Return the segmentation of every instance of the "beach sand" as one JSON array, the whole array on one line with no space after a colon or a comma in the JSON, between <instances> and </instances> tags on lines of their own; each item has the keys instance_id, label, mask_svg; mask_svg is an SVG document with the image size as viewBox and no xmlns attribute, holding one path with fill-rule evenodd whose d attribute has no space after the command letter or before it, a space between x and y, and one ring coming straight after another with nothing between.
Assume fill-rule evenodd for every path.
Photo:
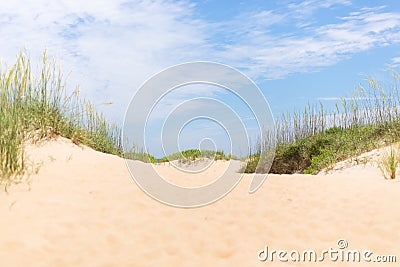
<instances>
[{"instance_id":1,"label":"beach sand","mask_svg":"<svg viewBox=\"0 0 400 267\"><path fill-rule=\"evenodd\" d=\"M31 160L41 165L39 173L31 176L29 181L6 188L8 192L0 191L0 266L195 266L394 266L398 264L332 262L327 258L321 263L280 262L277 258L263 262L258 259L258 252L268 246L269 250L314 250L318 252L331 248L338 249L337 241L344 238L348 243L348 249L374 252L372 259L377 255L395 255L400 262L400 180L385 180L377 167L366 165L356 165L324 175L269 175L262 187L255 194L248 194L251 175L246 175L232 192L218 202L201 208L189 209L174 208L157 202L142 192L130 176L123 159L97 152L89 148L76 146L66 139L60 138L40 145L31 145L28 149ZM226 166L226 162L218 161L202 176L203 182L212 181L213 176ZM182 182L178 171L166 165L157 167L160 172ZM190 178L193 182L198 178Z\"/></svg>"}]
</instances>

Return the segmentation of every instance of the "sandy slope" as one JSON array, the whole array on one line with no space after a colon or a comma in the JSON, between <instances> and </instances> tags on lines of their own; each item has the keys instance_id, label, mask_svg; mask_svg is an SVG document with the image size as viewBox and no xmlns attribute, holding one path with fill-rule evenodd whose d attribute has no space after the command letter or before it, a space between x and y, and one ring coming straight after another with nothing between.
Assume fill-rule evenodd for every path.
<instances>
[{"instance_id":1,"label":"sandy slope","mask_svg":"<svg viewBox=\"0 0 400 267\"><path fill-rule=\"evenodd\" d=\"M81 148L64 139L59 139L30 150L33 160L44 163L38 175L32 176L30 185L23 184L9 188L9 193L0 192L0 266L276 266L285 266L277 261L260 262L257 258L258 251L268 245L270 249L300 250L311 249L319 251L331 248L337 249L337 239L344 238L349 242L349 249L369 249L378 254L396 255L400 262L400 182L384 180L378 170L371 166L358 166L325 176L287 175L270 175L260 190L250 196L247 191L250 180L247 175L230 194L217 203L198 209L177 209L158 203L143 193L131 179L123 160L117 157L96 152L88 148ZM341 266L347 263L333 263L328 260L321 264L299 263L291 262L291 266ZM218 172L218 168L224 168L224 163L216 163L208 173ZM159 172L177 174L167 166L161 166ZM359 263L355 266L385 266L385 264ZM393 263L386 266L397 266Z\"/></svg>"}]
</instances>

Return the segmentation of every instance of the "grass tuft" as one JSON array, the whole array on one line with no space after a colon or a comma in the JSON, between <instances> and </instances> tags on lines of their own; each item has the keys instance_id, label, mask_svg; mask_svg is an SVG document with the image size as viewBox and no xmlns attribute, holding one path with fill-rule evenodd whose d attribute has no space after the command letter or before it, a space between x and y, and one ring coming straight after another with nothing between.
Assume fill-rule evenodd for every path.
<instances>
[{"instance_id":1,"label":"grass tuft","mask_svg":"<svg viewBox=\"0 0 400 267\"><path fill-rule=\"evenodd\" d=\"M385 179L395 179L396 177L397 168L400 162L399 146L394 147L393 144L383 155L378 164L379 167Z\"/></svg>"}]
</instances>

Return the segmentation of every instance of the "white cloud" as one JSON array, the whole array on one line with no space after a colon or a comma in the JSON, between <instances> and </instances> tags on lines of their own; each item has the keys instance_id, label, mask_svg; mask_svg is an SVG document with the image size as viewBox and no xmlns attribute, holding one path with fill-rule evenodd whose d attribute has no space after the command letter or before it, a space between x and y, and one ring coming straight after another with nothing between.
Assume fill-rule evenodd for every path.
<instances>
[{"instance_id":1,"label":"white cloud","mask_svg":"<svg viewBox=\"0 0 400 267\"><path fill-rule=\"evenodd\" d=\"M39 58L44 49L48 48L51 55L56 55L66 71L72 70L69 84L80 83L83 94L92 98L95 102L112 101L117 105L118 117L120 117L133 93L145 79L166 67L203 54L204 38L200 23L190 17L193 5L183 2L157 1L95 1L48 1L43 0L31 2L19 1L0 1L0 34L3 40L0 45L2 59L10 63L20 49L26 47L34 60Z\"/></svg>"}]
</instances>

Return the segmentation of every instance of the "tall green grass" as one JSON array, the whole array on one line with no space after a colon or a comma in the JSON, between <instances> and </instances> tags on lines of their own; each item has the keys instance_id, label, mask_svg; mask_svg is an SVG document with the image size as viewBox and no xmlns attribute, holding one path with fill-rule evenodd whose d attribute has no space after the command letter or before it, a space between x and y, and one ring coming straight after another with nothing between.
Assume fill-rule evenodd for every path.
<instances>
[{"instance_id":1,"label":"tall green grass","mask_svg":"<svg viewBox=\"0 0 400 267\"><path fill-rule=\"evenodd\" d=\"M318 105L308 105L301 111L288 112L276 119L276 147L275 156L270 171L272 173L309 173L314 174L341 160L384 145L400 141L400 98L398 87L400 75L391 69L391 83L384 87L375 78L368 78L365 84L360 84L349 97L341 97L340 101L336 102L334 108L326 108L321 101ZM243 167L243 172L256 172L256 167L261 156L256 152L249 157L247 166ZM256 144L255 152L260 150L260 144ZM267 147L264 151L268 151Z\"/></svg>"},{"instance_id":2,"label":"tall green grass","mask_svg":"<svg viewBox=\"0 0 400 267\"><path fill-rule=\"evenodd\" d=\"M121 133L118 127L107 123L103 115L95 111L92 103L85 99L80 97L78 88L71 93L67 89L65 80L54 60L49 60L47 52L44 52L43 57L37 72L32 71L32 65L28 56L21 52L17 57L16 62L9 67L2 65L0 71L0 182L10 182L26 173L27 165L24 149L24 142L29 140L34 142L59 135L72 139L74 143L82 143L102 152L122 155Z\"/></svg>"}]
</instances>

